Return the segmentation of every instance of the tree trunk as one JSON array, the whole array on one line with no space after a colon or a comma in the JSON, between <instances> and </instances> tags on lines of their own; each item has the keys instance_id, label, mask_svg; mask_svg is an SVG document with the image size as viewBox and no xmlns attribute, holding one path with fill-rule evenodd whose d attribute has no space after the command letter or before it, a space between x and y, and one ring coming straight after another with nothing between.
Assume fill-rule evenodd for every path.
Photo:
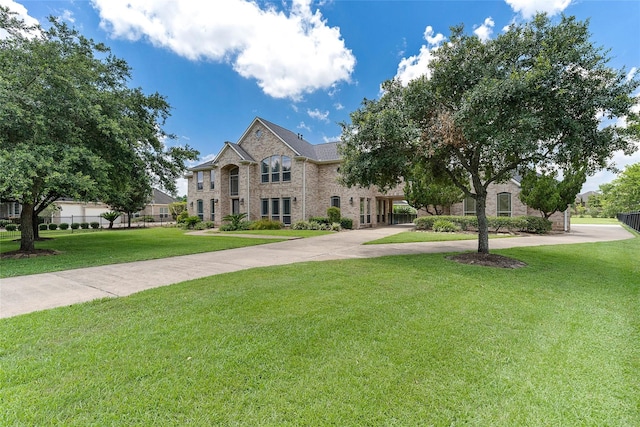
<instances>
[{"instance_id":1,"label":"tree trunk","mask_svg":"<svg viewBox=\"0 0 640 427\"><path fill-rule=\"evenodd\" d=\"M476 208L476 213L478 221L478 253L489 254L489 247L488 224L486 213L486 202L487 194L483 187L482 191L477 191Z\"/></svg>"},{"instance_id":2,"label":"tree trunk","mask_svg":"<svg viewBox=\"0 0 640 427\"><path fill-rule=\"evenodd\" d=\"M22 211L20 216L21 220L21 230L20 251L25 252L32 252L35 250L34 243L35 239L34 228L34 207L32 204L28 204L22 203Z\"/></svg>"},{"instance_id":3,"label":"tree trunk","mask_svg":"<svg viewBox=\"0 0 640 427\"><path fill-rule=\"evenodd\" d=\"M39 240L39 229L38 216L35 212L35 209L32 214L32 218L33 236L33 240L35 241Z\"/></svg>"}]
</instances>

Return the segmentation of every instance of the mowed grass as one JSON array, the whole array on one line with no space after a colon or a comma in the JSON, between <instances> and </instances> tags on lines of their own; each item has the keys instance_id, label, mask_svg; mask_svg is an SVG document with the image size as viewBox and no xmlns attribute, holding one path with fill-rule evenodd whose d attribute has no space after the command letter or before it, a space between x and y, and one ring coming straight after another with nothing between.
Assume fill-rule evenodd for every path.
<instances>
[{"instance_id":1,"label":"mowed grass","mask_svg":"<svg viewBox=\"0 0 640 427\"><path fill-rule=\"evenodd\" d=\"M640 426L640 238L617 242L524 248L495 252L527 262L527 268L508 270L456 264L441 254L431 254L297 264L235 272L147 291L124 298L108 299L0 320L0 425L232 425L273 426L324 425L355 426L389 425L566 426Z\"/></svg>"},{"instance_id":2,"label":"mowed grass","mask_svg":"<svg viewBox=\"0 0 640 427\"><path fill-rule=\"evenodd\" d=\"M0 277L9 277L93 266L162 258L250 246L278 241L271 238L246 238L217 235L189 235L186 231L179 228L154 227L150 228L88 232L72 234L59 234L50 240L35 242L36 249L51 249L61 252L57 255L25 259L1 259ZM1 241L0 252L19 250L19 242L11 241Z\"/></svg>"},{"instance_id":3,"label":"mowed grass","mask_svg":"<svg viewBox=\"0 0 640 427\"><path fill-rule=\"evenodd\" d=\"M581 218L576 216L571 216L571 224L614 224L619 225L622 223L615 218L597 218L585 217Z\"/></svg>"},{"instance_id":4,"label":"mowed grass","mask_svg":"<svg viewBox=\"0 0 640 427\"><path fill-rule=\"evenodd\" d=\"M435 242L449 241L466 240L477 240L478 237L477 233L452 233L424 231L409 231L407 232L402 232L379 239L367 242L364 244L379 244L402 243ZM510 237L514 237L507 234L489 234L490 239Z\"/></svg>"}]
</instances>

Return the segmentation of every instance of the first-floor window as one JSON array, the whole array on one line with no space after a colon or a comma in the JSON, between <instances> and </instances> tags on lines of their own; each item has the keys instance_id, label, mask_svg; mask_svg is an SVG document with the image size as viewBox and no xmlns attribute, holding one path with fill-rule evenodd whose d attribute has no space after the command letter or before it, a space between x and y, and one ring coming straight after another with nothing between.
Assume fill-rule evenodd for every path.
<instances>
[{"instance_id":1,"label":"first-floor window","mask_svg":"<svg viewBox=\"0 0 640 427\"><path fill-rule=\"evenodd\" d=\"M280 221L280 199L271 199L271 219L274 221Z\"/></svg>"},{"instance_id":2,"label":"first-floor window","mask_svg":"<svg viewBox=\"0 0 640 427\"><path fill-rule=\"evenodd\" d=\"M197 215L201 221L204 217L203 200L202 199L198 199L197 202Z\"/></svg>"},{"instance_id":3,"label":"first-floor window","mask_svg":"<svg viewBox=\"0 0 640 427\"><path fill-rule=\"evenodd\" d=\"M369 198L366 199L367 219L367 224L370 224L371 222L371 199Z\"/></svg>"},{"instance_id":4,"label":"first-floor window","mask_svg":"<svg viewBox=\"0 0 640 427\"><path fill-rule=\"evenodd\" d=\"M169 208L167 207L160 207L160 218L168 218L169 214Z\"/></svg>"},{"instance_id":5,"label":"first-floor window","mask_svg":"<svg viewBox=\"0 0 640 427\"><path fill-rule=\"evenodd\" d=\"M283 198L282 201L282 222L286 225L290 225L291 223L291 199L289 198Z\"/></svg>"},{"instance_id":6,"label":"first-floor window","mask_svg":"<svg viewBox=\"0 0 640 427\"><path fill-rule=\"evenodd\" d=\"M340 197L338 196L333 196L331 197L330 206L340 208Z\"/></svg>"},{"instance_id":7,"label":"first-floor window","mask_svg":"<svg viewBox=\"0 0 640 427\"><path fill-rule=\"evenodd\" d=\"M265 198L261 199L261 218L281 222L287 225L291 225L291 200L290 196L285 198L271 198L273 199Z\"/></svg>"},{"instance_id":8,"label":"first-floor window","mask_svg":"<svg viewBox=\"0 0 640 427\"><path fill-rule=\"evenodd\" d=\"M474 197L469 196L464 199L463 205L464 213L465 216L475 216L476 214L476 201Z\"/></svg>"},{"instance_id":9,"label":"first-floor window","mask_svg":"<svg viewBox=\"0 0 640 427\"><path fill-rule=\"evenodd\" d=\"M215 199L211 199L210 202L210 219L211 221L215 221Z\"/></svg>"},{"instance_id":10,"label":"first-floor window","mask_svg":"<svg viewBox=\"0 0 640 427\"><path fill-rule=\"evenodd\" d=\"M497 195L497 216L512 216L511 201L511 193L504 192Z\"/></svg>"},{"instance_id":11,"label":"first-floor window","mask_svg":"<svg viewBox=\"0 0 640 427\"><path fill-rule=\"evenodd\" d=\"M365 223L365 200L364 198L360 198L360 223L363 224Z\"/></svg>"}]
</instances>

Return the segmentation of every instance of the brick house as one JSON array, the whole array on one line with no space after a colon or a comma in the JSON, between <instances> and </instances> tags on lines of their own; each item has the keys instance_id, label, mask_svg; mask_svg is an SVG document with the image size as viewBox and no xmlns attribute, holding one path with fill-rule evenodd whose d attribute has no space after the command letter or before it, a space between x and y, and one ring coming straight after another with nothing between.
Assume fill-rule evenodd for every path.
<instances>
[{"instance_id":1,"label":"brick house","mask_svg":"<svg viewBox=\"0 0 640 427\"><path fill-rule=\"evenodd\" d=\"M354 229L392 223L393 202L405 199L402 185L383 194L376 188L344 187L338 181L341 160L337 150L338 142L313 145L300 135L257 116L236 143L226 142L221 150L214 159L191 168L186 175L188 182L187 207L190 215L195 215L220 225L224 216L235 213L246 213L248 220L268 218L282 222L287 225L316 216L325 216L329 206L339 206L342 216L353 219ZM496 185L496 205L488 199L487 214L518 215L524 211L518 198L519 184L514 181L509 183ZM467 202L451 206L451 214L464 214ZM497 204L498 200L502 203L499 213ZM509 210L505 208L508 199Z\"/></svg>"}]
</instances>

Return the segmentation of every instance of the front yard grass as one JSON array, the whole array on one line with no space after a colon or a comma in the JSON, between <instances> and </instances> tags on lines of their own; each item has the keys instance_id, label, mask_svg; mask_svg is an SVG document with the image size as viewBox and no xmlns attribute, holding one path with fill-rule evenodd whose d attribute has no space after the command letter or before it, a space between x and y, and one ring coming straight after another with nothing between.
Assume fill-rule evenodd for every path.
<instances>
[{"instance_id":1,"label":"front yard grass","mask_svg":"<svg viewBox=\"0 0 640 427\"><path fill-rule=\"evenodd\" d=\"M79 268L93 266L162 258L250 246L278 241L271 238L246 238L227 236L210 236L188 235L185 230L178 228L155 227L135 229L87 232L71 234L58 234L50 240L36 242L36 249L50 249L62 252L57 255L23 259L9 259L5 258L1 260L0 277L9 277ZM19 249L19 242L11 241L1 241L0 252L13 251ZM44 238L52 234L43 233Z\"/></svg>"},{"instance_id":2,"label":"front yard grass","mask_svg":"<svg viewBox=\"0 0 640 427\"><path fill-rule=\"evenodd\" d=\"M601 218L583 217L571 216L571 224L614 224L619 225L622 223L615 218Z\"/></svg>"},{"instance_id":3,"label":"front yard grass","mask_svg":"<svg viewBox=\"0 0 640 427\"><path fill-rule=\"evenodd\" d=\"M521 248L494 252L527 262L527 268L506 270L458 264L445 259L445 253L294 264L236 272L151 290L123 298L102 300L0 320L0 425L345 425L395 425L562 426L640 425L640 262L640 238L616 242Z\"/></svg>"},{"instance_id":4,"label":"front yard grass","mask_svg":"<svg viewBox=\"0 0 640 427\"><path fill-rule=\"evenodd\" d=\"M455 233L433 232L429 231L425 232L421 231L410 231L406 232L403 232L365 243L366 244L379 244L402 243L433 242L464 240L477 240L478 236L477 233ZM514 236L507 234L489 234L490 239L510 237Z\"/></svg>"}]
</instances>

